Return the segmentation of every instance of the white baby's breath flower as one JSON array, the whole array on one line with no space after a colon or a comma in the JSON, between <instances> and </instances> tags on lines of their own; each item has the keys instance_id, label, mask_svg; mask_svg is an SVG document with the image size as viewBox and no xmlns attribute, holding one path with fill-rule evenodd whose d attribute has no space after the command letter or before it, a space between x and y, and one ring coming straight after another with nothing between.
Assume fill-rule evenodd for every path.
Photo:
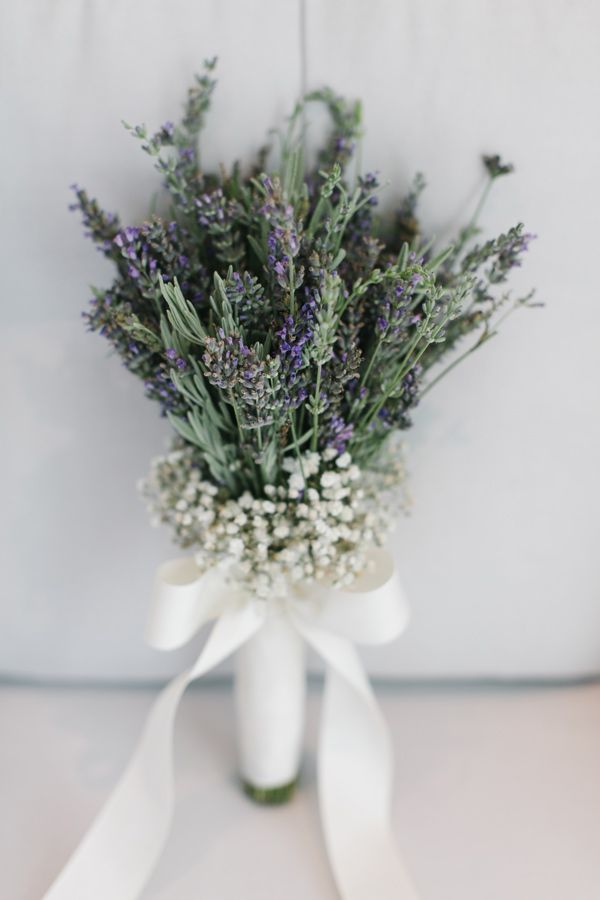
<instances>
[{"instance_id":1,"label":"white baby's breath flower","mask_svg":"<svg viewBox=\"0 0 600 900\"><path fill-rule=\"evenodd\" d=\"M336 460L336 466L341 469L345 469L349 467L351 463L351 455L347 452L343 452Z\"/></svg>"},{"instance_id":2,"label":"white baby's breath flower","mask_svg":"<svg viewBox=\"0 0 600 900\"><path fill-rule=\"evenodd\" d=\"M320 482L321 486L326 489L338 485L340 481L340 476L337 472L331 471L326 471L321 475Z\"/></svg>"},{"instance_id":3,"label":"white baby's breath flower","mask_svg":"<svg viewBox=\"0 0 600 900\"><path fill-rule=\"evenodd\" d=\"M297 472L291 475L288 482L290 491L294 491L298 492L298 493L304 489L305 485L304 479L301 473Z\"/></svg>"},{"instance_id":4,"label":"white baby's breath flower","mask_svg":"<svg viewBox=\"0 0 600 900\"><path fill-rule=\"evenodd\" d=\"M383 541L388 533L395 505L384 500L388 491L397 489L403 477L401 467L390 466L384 474L362 471L352 462L349 454L325 450L321 454L309 452L302 455L302 466L296 457L286 462L283 482L266 486L263 497L253 497L248 490L235 499L202 475L191 447L152 462L149 476L141 483L141 489L148 502L154 523L164 523L172 526L177 541L195 551L196 561L203 571L222 564L233 581L240 582L258 597L268 600L285 595L290 583L307 584L315 581L334 586L348 585L364 568L369 544Z\"/></svg>"},{"instance_id":5,"label":"white baby's breath flower","mask_svg":"<svg viewBox=\"0 0 600 900\"><path fill-rule=\"evenodd\" d=\"M245 550L245 546L244 541L238 537L236 538L232 538L228 543L228 548L230 553L235 556L241 556Z\"/></svg>"},{"instance_id":6,"label":"white baby's breath flower","mask_svg":"<svg viewBox=\"0 0 600 900\"><path fill-rule=\"evenodd\" d=\"M312 475L317 475L321 466L321 458L318 453L305 453L302 459L302 469L304 470L304 474L308 477Z\"/></svg>"}]
</instances>

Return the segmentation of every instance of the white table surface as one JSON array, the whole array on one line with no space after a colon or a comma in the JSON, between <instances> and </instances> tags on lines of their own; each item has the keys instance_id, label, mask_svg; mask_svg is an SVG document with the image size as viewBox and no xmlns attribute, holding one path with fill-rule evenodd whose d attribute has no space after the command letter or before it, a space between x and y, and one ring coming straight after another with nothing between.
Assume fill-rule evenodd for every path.
<instances>
[{"instance_id":1,"label":"white table surface","mask_svg":"<svg viewBox=\"0 0 600 900\"><path fill-rule=\"evenodd\" d=\"M600 890L600 685L530 688L381 686L377 692L392 730L397 762L394 820L398 843L420 889L420 900L598 900ZM235 782L234 730L230 693L226 684L193 688L184 700L176 728L177 806L172 836L143 900L336 900L321 840L317 810L314 759L320 691L316 687L310 692L306 762L302 789L288 807L261 809L244 799ZM4 686L0 690L2 737L0 741L0 897L4 900L38 900L66 859L124 767L155 692L149 689Z\"/></svg>"}]
</instances>

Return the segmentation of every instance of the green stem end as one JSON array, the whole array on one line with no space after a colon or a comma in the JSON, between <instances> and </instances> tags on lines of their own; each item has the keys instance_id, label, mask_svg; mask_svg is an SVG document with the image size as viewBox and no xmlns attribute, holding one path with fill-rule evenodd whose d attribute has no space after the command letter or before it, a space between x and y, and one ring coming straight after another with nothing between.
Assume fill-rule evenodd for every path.
<instances>
[{"instance_id":1,"label":"green stem end","mask_svg":"<svg viewBox=\"0 0 600 900\"><path fill-rule=\"evenodd\" d=\"M259 804L264 805L281 805L290 801L294 793L298 783L298 778L296 778L289 783L271 788L260 788L244 780L242 782L244 792L250 799Z\"/></svg>"}]
</instances>

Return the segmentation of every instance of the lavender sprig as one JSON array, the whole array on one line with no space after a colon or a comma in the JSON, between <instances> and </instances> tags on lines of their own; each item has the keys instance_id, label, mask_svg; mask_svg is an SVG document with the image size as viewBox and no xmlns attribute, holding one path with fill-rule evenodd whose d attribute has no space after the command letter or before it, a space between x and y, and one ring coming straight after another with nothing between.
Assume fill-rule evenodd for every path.
<instances>
[{"instance_id":1,"label":"lavender sprig","mask_svg":"<svg viewBox=\"0 0 600 900\"><path fill-rule=\"evenodd\" d=\"M225 497L266 497L268 488L284 489L291 459L294 466L294 490L306 490L316 456L330 469L347 453L365 471L377 466L391 435L410 426L412 411L433 384L496 334L502 319L517 308L534 305L530 295L514 300L507 288L512 271L521 264L532 237L521 224L490 240L480 238L478 220L493 183L513 170L497 156L485 156L486 185L474 215L449 247L433 247L418 217L418 201L426 183L419 175L400 206L392 230L383 227L377 214L380 179L374 172L350 177L347 170L361 135L361 108L326 89L309 94L295 109L278 159L263 152L245 176L240 165L210 173L201 168L198 144L215 86L213 60L190 89L179 123L166 121L153 134L144 126L127 126L153 160L162 178L169 207L167 213L125 227L78 186L74 206L81 213L86 233L115 266L115 279L107 289L96 291L85 320L106 339L173 425L192 469ZM299 128L311 103L325 104L334 126L313 167L306 164Z\"/></svg>"}]
</instances>

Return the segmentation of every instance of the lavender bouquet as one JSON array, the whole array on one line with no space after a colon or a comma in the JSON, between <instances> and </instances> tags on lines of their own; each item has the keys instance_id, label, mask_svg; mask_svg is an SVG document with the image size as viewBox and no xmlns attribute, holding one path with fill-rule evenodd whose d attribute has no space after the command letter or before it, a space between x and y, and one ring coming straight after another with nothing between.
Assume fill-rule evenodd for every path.
<instances>
[{"instance_id":1,"label":"lavender bouquet","mask_svg":"<svg viewBox=\"0 0 600 900\"><path fill-rule=\"evenodd\" d=\"M386 229L375 216L381 188L376 174L352 174L355 149L361 134L360 106L324 89L311 94L296 106L275 151L266 148L251 167L205 172L197 144L215 86L212 60L189 91L180 123L167 122L153 135L144 126L127 127L153 160L166 189L165 213L126 227L77 186L75 208L81 212L87 233L117 269L112 286L96 291L85 321L108 341L174 428L173 447L154 462L142 488L155 521L170 525L176 543L192 552L199 572L216 569L250 596L274 603L295 589L315 584L344 589L366 570L371 546L384 543L401 505L404 474L398 450L398 436L410 427L414 408L441 377L495 335L499 321L515 309L533 304L531 295L513 298L506 287L512 269L519 266L532 236L519 224L495 238L480 241L477 219L492 183L513 170L496 156L483 157L488 181L475 215L449 246L439 248L424 234L416 212L424 181L419 175ZM332 131L316 158L308 165L303 147L306 108L317 101L331 113ZM248 777L257 797L281 800L293 779L291 771L274 784Z\"/></svg>"}]
</instances>

